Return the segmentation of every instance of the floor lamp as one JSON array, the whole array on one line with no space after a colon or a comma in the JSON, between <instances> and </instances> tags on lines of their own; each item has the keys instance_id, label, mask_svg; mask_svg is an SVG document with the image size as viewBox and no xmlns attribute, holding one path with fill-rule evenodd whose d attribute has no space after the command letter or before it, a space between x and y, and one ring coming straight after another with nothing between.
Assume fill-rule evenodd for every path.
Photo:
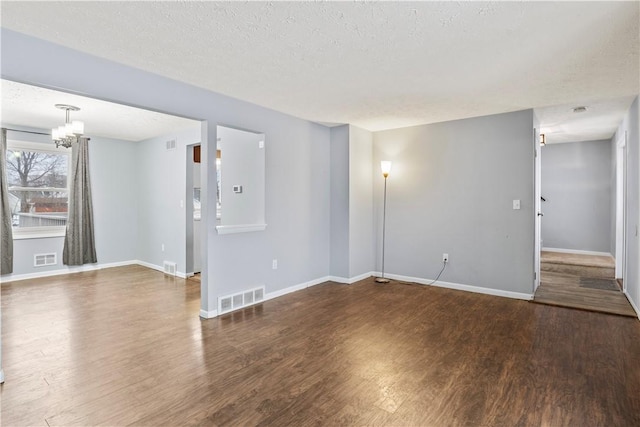
<instances>
[{"instance_id":1,"label":"floor lamp","mask_svg":"<svg viewBox=\"0 0 640 427\"><path fill-rule=\"evenodd\" d=\"M384 179L384 187L383 210L383 217L382 240L382 262L381 277L375 279L375 282L380 283L389 283L389 279L386 279L384 275L385 251L385 242L386 220L386 205L387 183L387 179L389 175L391 168L391 161L381 161L381 168Z\"/></svg>"}]
</instances>

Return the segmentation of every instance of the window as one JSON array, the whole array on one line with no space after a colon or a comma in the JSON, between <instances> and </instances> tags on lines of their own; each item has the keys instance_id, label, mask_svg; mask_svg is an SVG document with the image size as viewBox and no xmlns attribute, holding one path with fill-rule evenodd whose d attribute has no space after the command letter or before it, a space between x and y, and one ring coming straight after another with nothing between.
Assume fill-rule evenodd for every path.
<instances>
[{"instance_id":1,"label":"window","mask_svg":"<svg viewBox=\"0 0 640 427\"><path fill-rule=\"evenodd\" d=\"M7 180L14 238L27 238L60 236L64 235L68 212L68 173L70 166L70 150L50 146L43 144L8 141L7 158Z\"/></svg>"}]
</instances>

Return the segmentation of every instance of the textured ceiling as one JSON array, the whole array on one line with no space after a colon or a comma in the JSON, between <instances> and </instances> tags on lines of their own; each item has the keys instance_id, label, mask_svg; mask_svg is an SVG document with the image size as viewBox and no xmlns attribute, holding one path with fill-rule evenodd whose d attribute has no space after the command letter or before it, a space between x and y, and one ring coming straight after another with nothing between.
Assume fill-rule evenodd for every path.
<instances>
[{"instance_id":1,"label":"textured ceiling","mask_svg":"<svg viewBox=\"0 0 640 427\"><path fill-rule=\"evenodd\" d=\"M7 28L215 91L303 118L322 123L350 123L373 131L532 108L576 104L631 96L639 92L639 2L227 2L2 2L2 26Z\"/></svg>"},{"instance_id":2,"label":"textured ceiling","mask_svg":"<svg viewBox=\"0 0 640 427\"><path fill-rule=\"evenodd\" d=\"M81 111L71 112L71 120L82 120L85 124L85 134L92 138L98 136L130 141L139 141L172 133L178 130L200 126L200 122L173 116L71 94L41 88L5 80L1 80L2 103L2 122L6 124L47 129L63 125L65 121L65 111L55 108L54 104L67 104L79 107Z\"/></svg>"}]
</instances>

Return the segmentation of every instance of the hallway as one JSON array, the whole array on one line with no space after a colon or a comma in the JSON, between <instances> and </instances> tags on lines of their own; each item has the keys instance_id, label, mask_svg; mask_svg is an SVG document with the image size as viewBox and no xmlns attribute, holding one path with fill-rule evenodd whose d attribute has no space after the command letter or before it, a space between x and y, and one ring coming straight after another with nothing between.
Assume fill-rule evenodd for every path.
<instances>
[{"instance_id":1,"label":"hallway","mask_svg":"<svg viewBox=\"0 0 640 427\"><path fill-rule=\"evenodd\" d=\"M636 317L636 313L621 290L614 276L614 259L610 257L590 255L582 255L542 251L541 256L541 283L535 293L533 302L539 303L626 316Z\"/></svg>"}]
</instances>

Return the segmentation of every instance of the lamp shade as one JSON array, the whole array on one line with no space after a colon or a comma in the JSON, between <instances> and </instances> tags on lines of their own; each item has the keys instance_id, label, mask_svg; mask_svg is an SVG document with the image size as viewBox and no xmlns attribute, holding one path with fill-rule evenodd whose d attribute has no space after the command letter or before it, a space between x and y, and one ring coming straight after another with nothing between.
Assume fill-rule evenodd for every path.
<instances>
[{"instance_id":1,"label":"lamp shade","mask_svg":"<svg viewBox=\"0 0 640 427\"><path fill-rule=\"evenodd\" d=\"M72 126L73 134L76 135L82 135L84 132L84 123L81 121L74 121L72 122Z\"/></svg>"},{"instance_id":2,"label":"lamp shade","mask_svg":"<svg viewBox=\"0 0 640 427\"><path fill-rule=\"evenodd\" d=\"M391 170L392 162L390 161L381 161L381 169L382 173L385 178L388 177L389 174Z\"/></svg>"}]
</instances>

